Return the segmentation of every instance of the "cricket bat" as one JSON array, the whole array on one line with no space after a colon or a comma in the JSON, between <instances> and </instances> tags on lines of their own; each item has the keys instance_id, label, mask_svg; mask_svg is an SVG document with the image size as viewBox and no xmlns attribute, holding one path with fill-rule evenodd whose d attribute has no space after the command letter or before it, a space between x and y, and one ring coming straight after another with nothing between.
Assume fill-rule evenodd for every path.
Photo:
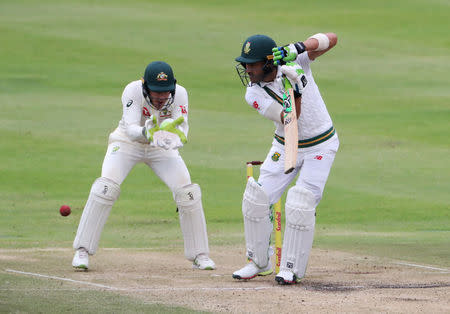
<instances>
[{"instance_id":1,"label":"cricket bat","mask_svg":"<svg viewBox=\"0 0 450 314\"><path fill-rule=\"evenodd\" d=\"M293 171L296 165L297 160L298 144L298 131L297 116L296 111L294 94L293 89L288 79L284 76L283 81L285 92L283 95L284 109L284 122L285 144L285 161L284 165L285 175Z\"/></svg>"}]
</instances>

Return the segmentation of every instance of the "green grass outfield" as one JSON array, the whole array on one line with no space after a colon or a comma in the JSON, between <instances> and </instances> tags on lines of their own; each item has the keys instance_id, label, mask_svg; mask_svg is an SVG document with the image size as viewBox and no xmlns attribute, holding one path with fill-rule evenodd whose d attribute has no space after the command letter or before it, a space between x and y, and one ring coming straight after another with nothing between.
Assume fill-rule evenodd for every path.
<instances>
[{"instance_id":1,"label":"green grass outfield","mask_svg":"<svg viewBox=\"0 0 450 314\"><path fill-rule=\"evenodd\" d=\"M264 159L270 145L274 127L244 102L244 90L234 70L235 59L246 36L258 33L270 35L280 44L302 40L315 33L332 31L339 35L338 46L314 63L312 69L340 137L341 145L318 211L315 246L443 266L450 266L449 233L450 142L448 138L450 115L450 43L447 29L450 7L447 1L319 1L313 2L283 1L284 8L274 2L244 1L153 1L19 1L0 2L0 248L70 247L92 182L99 176L109 134L121 118L120 96L125 85L141 76L147 63L163 59L172 65L179 83L187 88L190 98L190 142L181 150L193 180L201 185L211 245L243 245L243 226L240 206L245 183L245 160ZM138 165L122 185L121 197L114 207L102 236L101 247L181 247L182 241L171 193L144 165ZM74 213L65 219L58 214L60 204L71 204Z\"/></svg>"}]
</instances>

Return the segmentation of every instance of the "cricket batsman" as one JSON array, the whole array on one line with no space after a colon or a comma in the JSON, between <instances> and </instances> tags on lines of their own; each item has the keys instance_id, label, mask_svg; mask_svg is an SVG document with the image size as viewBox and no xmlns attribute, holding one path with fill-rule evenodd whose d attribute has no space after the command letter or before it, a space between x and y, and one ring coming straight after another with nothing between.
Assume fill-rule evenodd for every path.
<instances>
[{"instance_id":1,"label":"cricket batsman","mask_svg":"<svg viewBox=\"0 0 450 314\"><path fill-rule=\"evenodd\" d=\"M248 263L242 268L233 273L233 278L247 280L255 277L272 274L270 239L273 227L271 221L271 205L276 203L290 184L298 176L294 186L288 190L285 207L286 223L283 242L280 270L274 279L280 284L294 284L304 277L313 241L315 223L316 209L322 197L323 191L339 145L338 137L311 70L311 63L336 45L338 37L333 33L318 33L301 42L292 43L285 46L277 46L273 39L264 35L254 35L245 40L242 46L241 55L235 59L238 63L236 68L243 84L246 88L245 101L260 114L274 123L276 129L271 148L260 170L258 181L249 177L243 197L242 210L243 214ZM283 106L283 76L288 79L293 88L297 115L298 135L298 148L296 165L293 171L287 174L284 173L284 160L285 156L284 145L284 116L287 110Z\"/></svg>"},{"instance_id":2,"label":"cricket batsman","mask_svg":"<svg viewBox=\"0 0 450 314\"><path fill-rule=\"evenodd\" d=\"M96 179L93 184L81 218L73 246L76 251L72 262L73 268L87 270L89 262L88 257L96 252L102 230L112 208L120 193L120 186L131 170L138 163L145 163L171 190L178 210L180 224L184 239L184 252L187 259L193 262L193 267L204 270L215 269L215 263L208 257L209 251L206 224L202 205L201 190L199 185L191 182L189 172L178 150L186 143L188 131L188 97L186 89L177 83L170 65L161 61L155 61L147 65L142 79L133 81L126 86L122 95L123 114L118 126L109 136L109 142L100 177Z\"/></svg>"}]
</instances>

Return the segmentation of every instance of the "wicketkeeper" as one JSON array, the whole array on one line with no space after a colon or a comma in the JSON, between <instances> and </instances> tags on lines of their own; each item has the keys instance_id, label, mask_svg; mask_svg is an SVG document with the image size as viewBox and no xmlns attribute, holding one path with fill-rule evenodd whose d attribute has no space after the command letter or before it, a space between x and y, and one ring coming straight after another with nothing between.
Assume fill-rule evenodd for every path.
<instances>
[{"instance_id":1,"label":"wicketkeeper","mask_svg":"<svg viewBox=\"0 0 450 314\"><path fill-rule=\"evenodd\" d=\"M160 61L154 61L146 67L143 78L129 83L125 88L122 95L123 114L118 126L109 136L109 143L102 168L101 177L97 178L93 184L81 218L73 246L76 251L72 264L77 269L88 269L88 255L93 255L97 250L101 233L112 208L120 193L120 186L131 170L138 163L145 163L171 190L178 209L180 223L184 239L184 250L186 258L193 262L194 267L201 269L215 269L215 263L208 257L209 251L206 224L203 210L200 186L191 182L189 172L178 150L186 143L188 131L188 96L185 88L177 84L170 64Z\"/></svg>"},{"instance_id":2,"label":"wicketkeeper","mask_svg":"<svg viewBox=\"0 0 450 314\"><path fill-rule=\"evenodd\" d=\"M291 182L298 176L294 186L288 190L285 207L286 221L280 267L280 271L274 279L280 284L296 284L305 274L308 260L313 241L316 208L321 199L325 185L339 145L338 137L324 102L313 77L310 65L317 58L335 46L337 42L337 36L333 33L318 33L304 41L278 47L273 39L264 35L255 35L248 38L243 44L240 56L236 58L238 73L246 89L245 100L260 114L274 122L276 128L272 146L261 168L258 181L249 178L243 197L242 210L244 218L245 238L249 263L241 269L233 273L233 279L250 279L256 276L268 275L272 273L270 260L271 250L269 246L272 231L271 214L271 205L277 202ZM288 174L284 174L284 125L283 90L282 75L288 78L294 90L298 129L298 150L296 168Z\"/></svg>"}]
</instances>

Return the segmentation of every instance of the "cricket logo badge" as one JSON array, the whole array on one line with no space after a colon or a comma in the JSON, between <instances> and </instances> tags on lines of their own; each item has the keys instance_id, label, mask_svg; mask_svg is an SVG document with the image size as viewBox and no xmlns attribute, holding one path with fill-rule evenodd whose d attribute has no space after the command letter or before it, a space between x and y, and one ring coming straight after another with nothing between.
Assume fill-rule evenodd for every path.
<instances>
[{"instance_id":1,"label":"cricket logo badge","mask_svg":"<svg viewBox=\"0 0 450 314\"><path fill-rule=\"evenodd\" d=\"M275 162L277 162L279 159L281 155L281 154L277 152L276 152L272 155L271 159Z\"/></svg>"},{"instance_id":2,"label":"cricket logo badge","mask_svg":"<svg viewBox=\"0 0 450 314\"><path fill-rule=\"evenodd\" d=\"M165 118L172 117L172 112L167 109L163 109L160 113L160 118Z\"/></svg>"},{"instance_id":3,"label":"cricket logo badge","mask_svg":"<svg viewBox=\"0 0 450 314\"><path fill-rule=\"evenodd\" d=\"M250 48L251 43L249 42L247 42L245 46L243 51L244 51L245 54L248 54L249 53L251 49Z\"/></svg>"},{"instance_id":4,"label":"cricket logo badge","mask_svg":"<svg viewBox=\"0 0 450 314\"><path fill-rule=\"evenodd\" d=\"M120 146L114 146L112 150L112 154L115 154L118 150L119 152Z\"/></svg>"},{"instance_id":5,"label":"cricket logo badge","mask_svg":"<svg viewBox=\"0 0 450 314\"><path fill-rule=\"evenodd\" d=\"M157 76L156 79L159 81L167 81L168 76L164 72L160 72Z\"/></svg>"}]
</instances>

